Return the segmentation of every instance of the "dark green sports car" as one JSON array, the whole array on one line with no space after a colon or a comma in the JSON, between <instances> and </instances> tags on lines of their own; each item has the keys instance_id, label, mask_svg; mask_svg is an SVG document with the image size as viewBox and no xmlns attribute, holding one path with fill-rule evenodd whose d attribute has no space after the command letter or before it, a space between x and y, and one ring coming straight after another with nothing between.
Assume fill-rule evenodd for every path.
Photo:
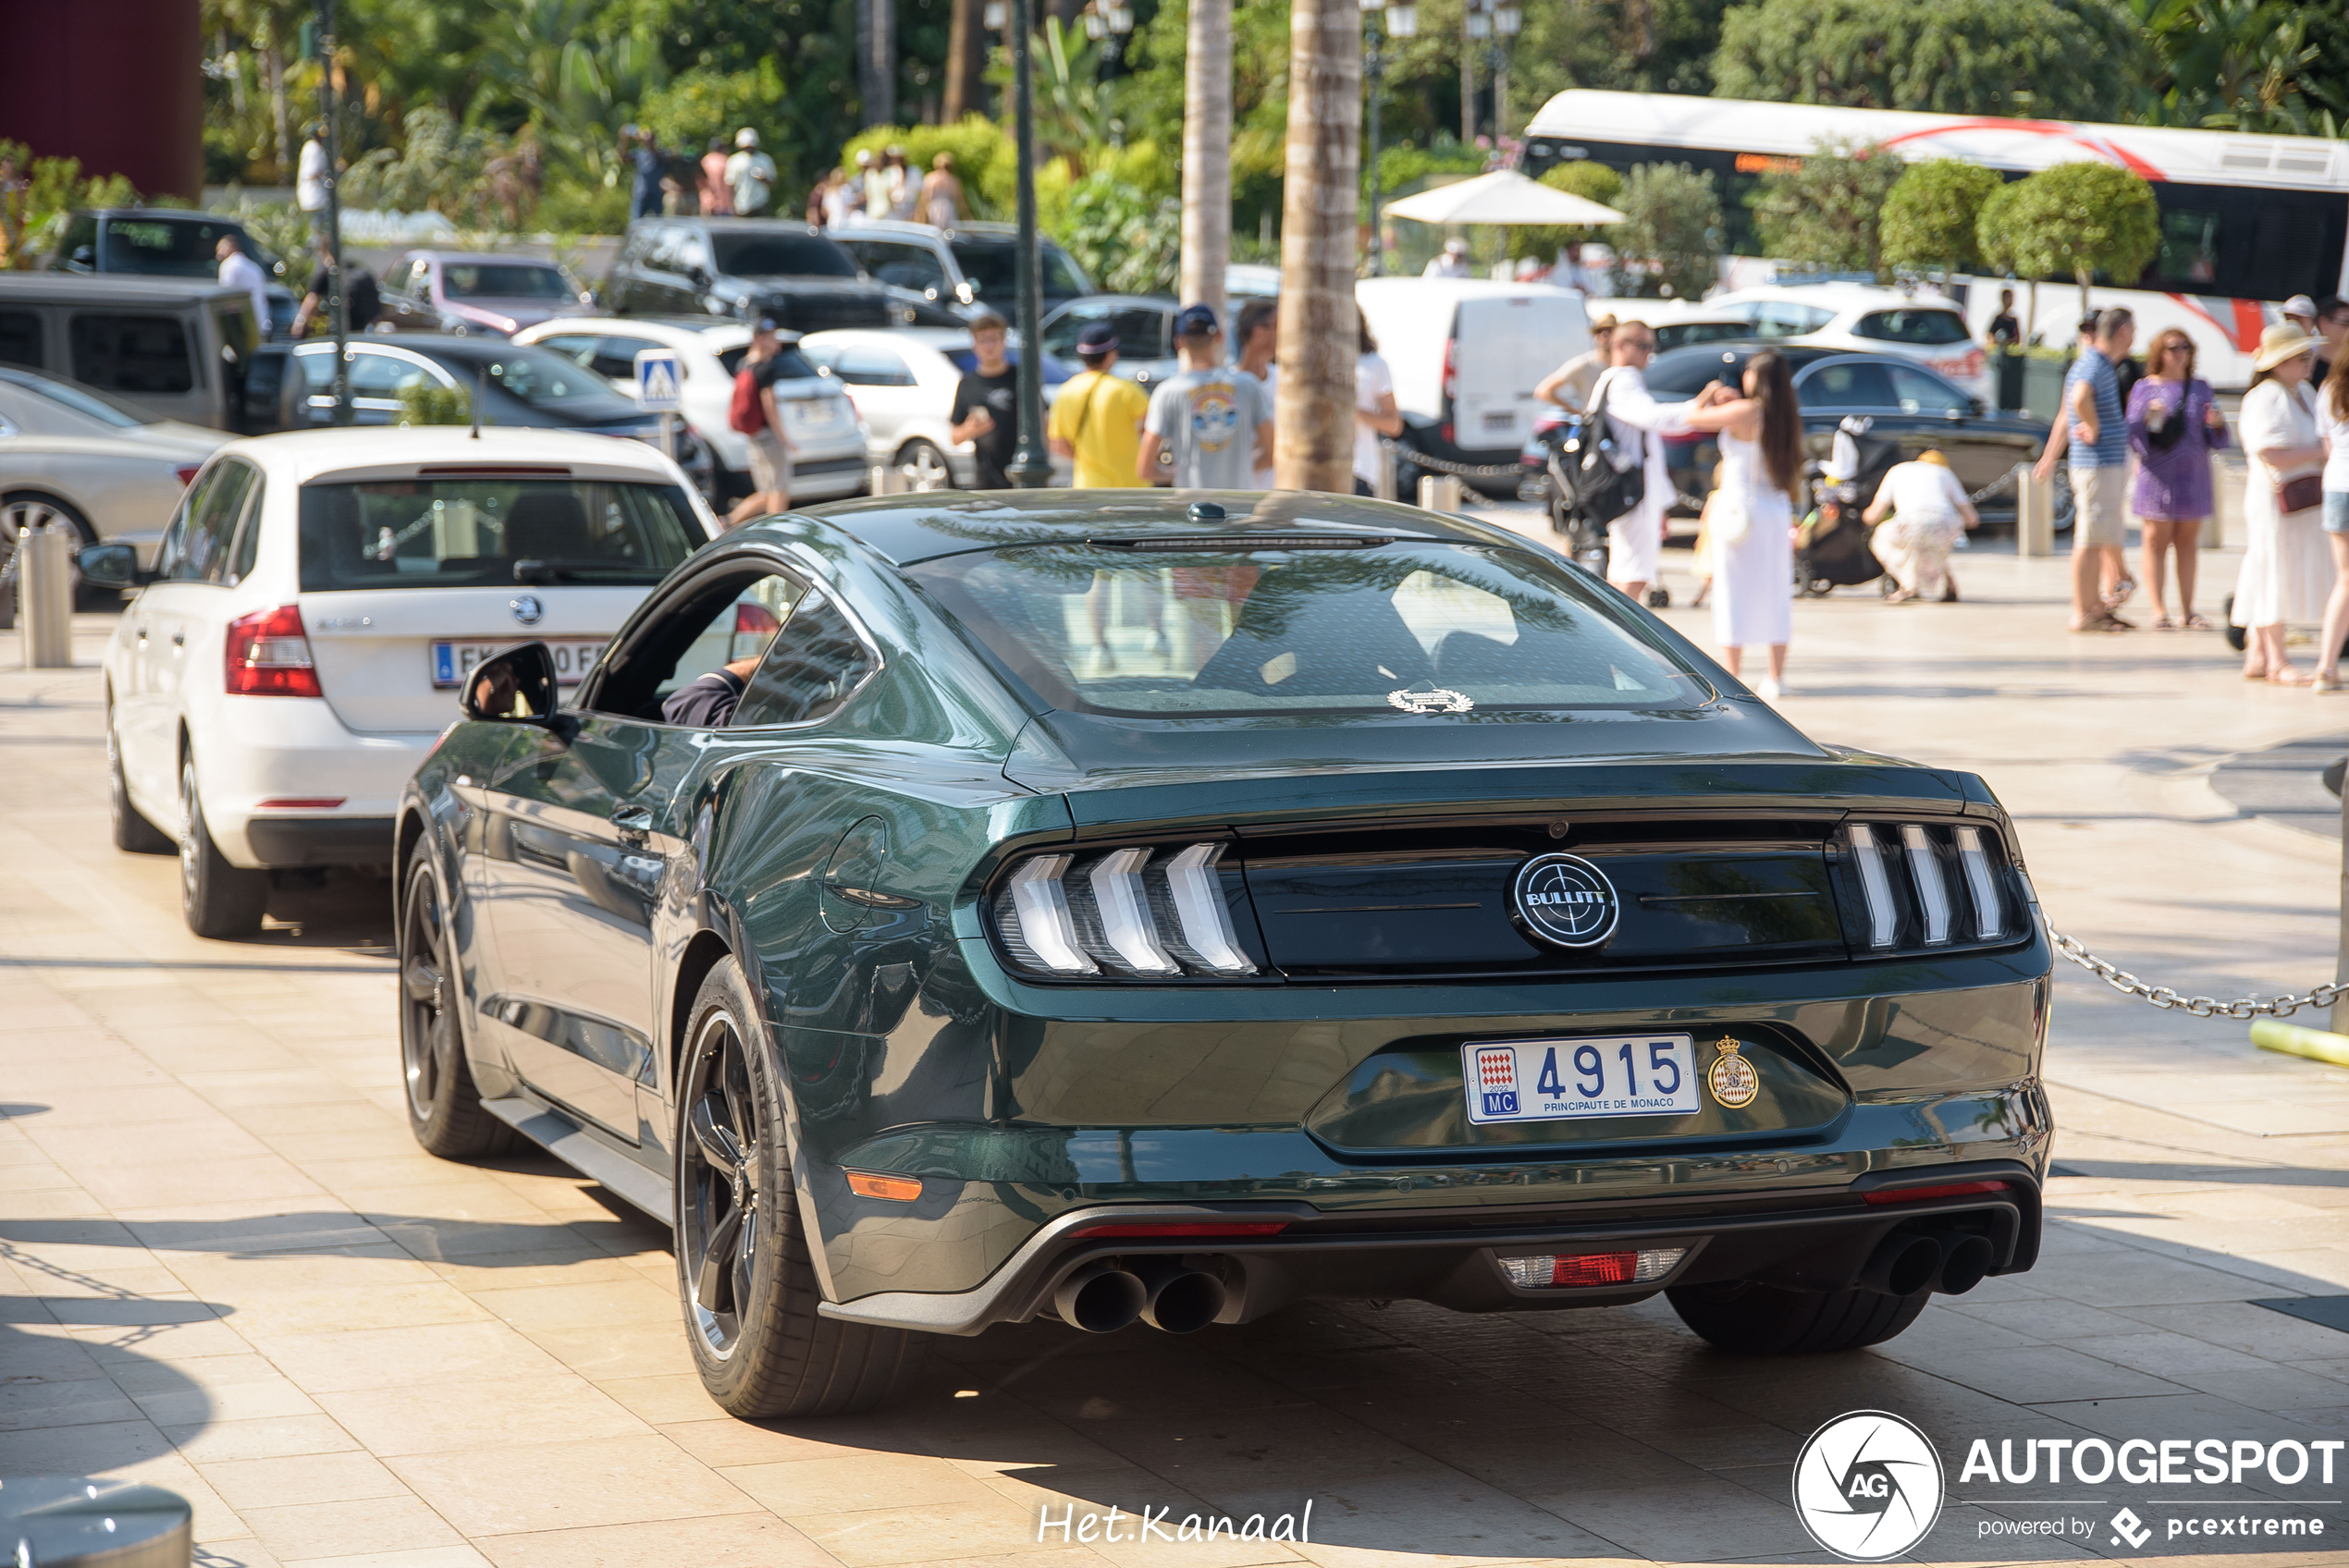
<instances>
[{"instance_id":1,"label":"dark green sports car","mask_svg":"<svg viewBox=\"0 0 2349 1568\"><path fill-rule=\"evenodd\" d=\"M449 1158L529 1139L673 1227L688 1337L713 1397L742 1416L852 1411L878 1401L926 1337L1055 1316L1084 1331L1241 1323L1308 1296L1411 1298L1477 1313L1621 1305L1662 1292L1697 1334L1738 1353L1830 1352L1900 1333L1932 1295L2033 1266L2051 1125L2040 1078L2051 952L2007 815L1977 777L1813 743L1659 621L1541 546L1474 521L1336 496L1067 492L880 497L762 521L706 546L653 593L568 697L542 644L514 647L474 670L456 723L408 789L398 826L403 1060L416 1136Z\"/></svg>"}]
</instances>

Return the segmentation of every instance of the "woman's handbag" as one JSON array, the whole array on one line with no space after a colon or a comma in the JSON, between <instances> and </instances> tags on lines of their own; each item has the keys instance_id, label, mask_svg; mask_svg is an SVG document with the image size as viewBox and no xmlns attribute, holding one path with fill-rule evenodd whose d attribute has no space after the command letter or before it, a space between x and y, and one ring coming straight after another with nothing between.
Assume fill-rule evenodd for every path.
<instances>
[{"instance_id":1,"label":"woman's handbag","mask_svg":"<svg viewBox=\"0 0 2349 1568\"><path fill-rule=\"evenodd\" d=\"M2295 475L2276 484L2275 494L2279 513L2290 514L2319 506L2323 500L2322 475L2320 472Z\"/></svg>"},{"instance_id":2,"label":"woman's handbag","mask_svg":"<svg viewBox=\"0 0 2349 1568\"><path fill-rule=\"evenodd\" d=\"M1752 516L1742 499L1723 490L1715 492L1708 514L1710 538L1715 546L1733 546L1741 542L1751 531Z\"/></svg>"}]
</instances>

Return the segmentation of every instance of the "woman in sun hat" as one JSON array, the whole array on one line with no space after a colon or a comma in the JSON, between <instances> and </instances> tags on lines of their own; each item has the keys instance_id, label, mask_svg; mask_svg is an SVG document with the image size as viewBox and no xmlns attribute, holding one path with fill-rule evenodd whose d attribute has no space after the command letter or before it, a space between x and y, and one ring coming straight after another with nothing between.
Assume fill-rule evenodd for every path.
<instances>
[{"instance_id":1,"label":"woman in sun hat","mask_svg":"<svg viewBox=\"0 0 2349 1568\"><path fill-rule=\"evenodd\" d=\"M2242 404L2239 425L2247 465L2244 508L2247 536L2232 607L2232 622L2247 629L2244 678L2291 685L2308 683L2285 657L2286 624L2318 620L2336 577L2319 523L2321 491L2317 477L2326 451L2318 442L2315 405L2307 384L2318 341L2288 321L2267 328L2254 361L2253 383Z\"/></svg>"}]
</instances>

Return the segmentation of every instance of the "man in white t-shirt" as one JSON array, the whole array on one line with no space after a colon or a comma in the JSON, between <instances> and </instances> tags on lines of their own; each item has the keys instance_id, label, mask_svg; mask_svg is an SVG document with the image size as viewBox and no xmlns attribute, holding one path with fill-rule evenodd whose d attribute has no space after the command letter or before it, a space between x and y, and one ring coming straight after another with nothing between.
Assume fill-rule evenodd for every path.
<instances>
[{"instance_id":1,"label":"man in white t-shirt","mask_svg":"<svg viewBox=\"0 0 2349 1568\"><path fill-rule=\"evenodd\" d=\"M1469 247L1464 239L1454 239L1447 241L1442 253L1427 264L1421 275L1426 277L1467 278L1474 276L1469 257Z\"/></svg>"},{"instance_id":2,"label":"man in white t-shirt","mask_svg":"<svg viewBox=\"0 0 2349 1568\"><path fill-rule=\"evenodd\" d=\"M223 234L216 244L215 254L219 262L218 281L222 286L245 289L252 302L256 327L263 337L269 336L271 322L266 288L268 275L256 260L245 252L235 235Z\"/></svg>"},{"instance_id":3,"label":"man in white t-shirt","mask_svg":"<svg viewBox=\"0 0 2349 1568\"><path fill-rule=\"evenodd\" d=\"M1644 603L1648 586L1657 580L1666 520L1675 495L1661 435L1682 429L1693 402L1657 403L1646 386L1643 373L1655 349L1654 335L1648 324L1628 319L1618 324L1611 337L1612 366L1598 378L1587 406L1596 406L1604 397L1605 417L1617 451L1642 453L1645 491L1640 505L1608 524L1608 581L1638 603Z\"/></svg>"},{"instance_id":4,"label":"man in white t-shirt","mask_svg":"<svg viewBox=\"0 0 2349 1568\"><path fill-rule=\"evenodd\" d=\"M327 164L326 154L318 129L314 127L300 151L296 185L297 206L308 218L314 234L326 222Z\"/></svg>"},{"instance_id":5,"label":"man in white t-shirt","mask_svg":"<svg viewBox=\"0 0 2349 1568\"><path fill-rule=\"evenodd\" d=\"M732 194L734 214L748 217L764 214L769 202L777 174L773 159L758 150L758 136L755 130L745 127L738 131L735 141L737 150L726 164L726 181Z\"/></svg>"}]
</instances>

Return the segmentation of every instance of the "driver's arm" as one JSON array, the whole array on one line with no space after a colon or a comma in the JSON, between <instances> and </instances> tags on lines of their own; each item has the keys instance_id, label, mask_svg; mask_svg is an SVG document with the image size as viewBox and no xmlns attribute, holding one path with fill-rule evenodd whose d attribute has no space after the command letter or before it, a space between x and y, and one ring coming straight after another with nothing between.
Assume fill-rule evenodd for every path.
<instances>
[{"instance_id":1,"label":"driver's arm","mask_svg":"<svg viewBox=\"0 0 2349 1568\"><path fill-rule=\"evenodd\" d=\"M687 727L707 729L724 728L731 722L750 677L764 655L738 659L676 689L662 703L662 717L666 723Z\"/></svg>"}]
</instances>

